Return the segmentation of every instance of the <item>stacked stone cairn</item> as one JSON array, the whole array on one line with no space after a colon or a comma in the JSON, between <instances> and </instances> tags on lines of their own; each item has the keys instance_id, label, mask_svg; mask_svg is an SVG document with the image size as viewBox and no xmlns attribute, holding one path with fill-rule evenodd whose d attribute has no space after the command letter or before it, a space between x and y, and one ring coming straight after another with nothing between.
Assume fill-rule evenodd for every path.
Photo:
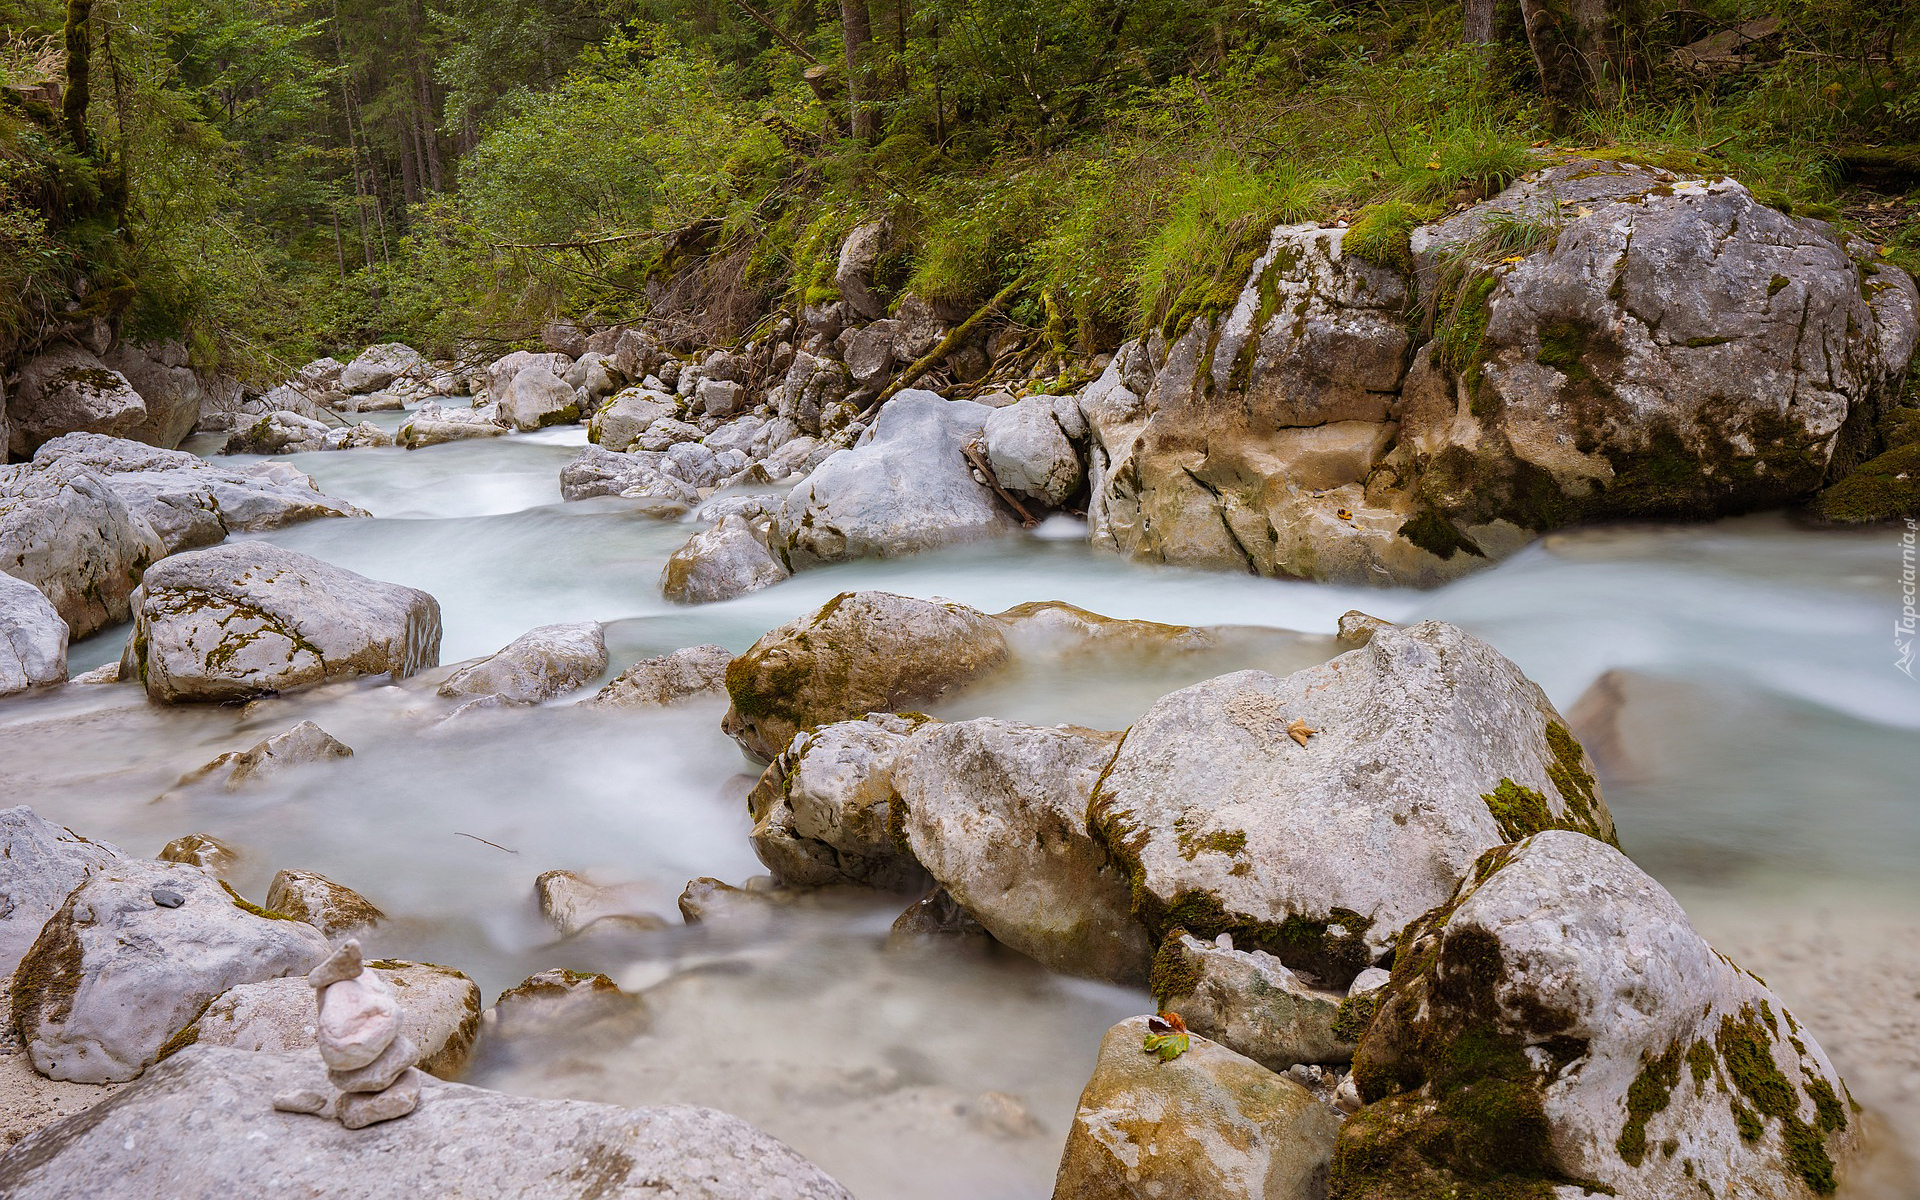
<instances>
[{"instance_id":1,"label":"stacked stone cairn","mask_svg":"<svg viewBox=\"0 0 1920 1200\"><path fill-rule=\"evenodd\" d=\"M319 1088L299 1089L274 1097L275 1110L335 1117L347 1129L358 1129L413 1113L420 1099L422 1074L414 1065L419 1056L414 1042L401 1031L401 1012L394 989L378 975L364 969L358 942L350 939L308 975L318 1005L317 1042L333 1091Z\"/></svg>"}]
</instances>

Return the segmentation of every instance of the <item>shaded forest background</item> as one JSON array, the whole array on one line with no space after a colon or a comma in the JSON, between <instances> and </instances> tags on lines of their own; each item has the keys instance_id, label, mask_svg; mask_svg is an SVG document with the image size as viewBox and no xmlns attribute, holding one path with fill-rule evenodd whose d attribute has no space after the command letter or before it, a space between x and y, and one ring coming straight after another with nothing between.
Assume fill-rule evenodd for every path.
<instances>
[{"instance_id":1,"label":"shaded forest background","mask_svg":"<svg viewBox=\"0 0 1920 1200\"><path fill-rule=\"evenodd\" d=\"M1776 206L1849 224L1910 270L1920 263L1920 0L1528 0L1410 3L1343 0L72 0L0 0L0 348L10 360L89 321L109 320L131 339L184 338L197 362L263 382L318 354L394 338L440 355L526 341L554 316L675 323L689 340L741 339L772 308L833 300L832 253L858 222L889 220L882 282L961 313L1008 288L1008 318L1057 353L1093 350L1223 304L1275 222L1339 218L1402 226L1490 193L1548 153L1574 151L1736 176Z\"/></svg>"}]
</instances>

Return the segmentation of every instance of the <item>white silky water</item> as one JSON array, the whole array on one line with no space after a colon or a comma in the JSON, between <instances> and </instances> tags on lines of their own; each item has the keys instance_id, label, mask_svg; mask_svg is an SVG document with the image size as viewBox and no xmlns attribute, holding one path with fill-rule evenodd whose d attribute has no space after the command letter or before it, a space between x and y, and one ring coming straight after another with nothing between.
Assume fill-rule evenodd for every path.
<instances>
[{"instance_id":1,"label":"white silky water","mask_svg":"<svg viewBox=\"0 0 1920 1200\"><path fill-rule=\"evenodd\" d=\"M1709 938L1770 980L1823 1042L1891 1141L1920 1138L1920 882L1920 685L1897 670L1891 634L1900 603L1898 535L1804 530L1770 516L1697 527L1618 527L1557 534L1505 563L1437 592L1370 591L1142 566L1090 549L1070 519L986 546L824 569L727 604L681 609L659 595L662 564L696 527L650 517L626 500L561 503L557 475L585 438L574 428L416 450L360 450L293 457L330 494L368 508L376 519L319 521L263 535L274 543L436 595L444 617L443 664L487 654L536 624L606 621L614 672L640 658L710 641L736 650L841 591L868 588L955 599L991 612L1033 600L1064 600L1109 616L1294 630L1257 660L1085 661L1009 673L935 711L1122 729L1163 692L1245 665L1286 672L1331 657L1336 618L1351 607L1397 621L1432 618L1457 623L1514 659L1575 722L1597 759L1624 849L1677 895ZM794 907L766 926L679 926L674 898L696 876L738 883L761 872L746 838L753 769L720 731L721 701L652 712L575 710L562 703L429 729L451 705L433 695L437 673L396 687L363 681L241 707L159 709L134 686L77 687L0 704L4 799L141 855L188 831L212 833L246 852L235 884L257 899L277 868L313 869L361 891L393 918L371 938L376 954L436 961L468 972L492 998L549 966L603 972L648 994L645 1029L487 1046L469 1080L508 1091L635 1104L698 1102L731 1111L787 1140L867 1200L1009 1200L1047 1196L1067 1125L1104 1029L1149 1005L1145 994L1056 977L1019 960L886 955L880 948L901 900L854 896ZM310 718L355 749L353 758L302 768L244 792L158 800L184 771ZM636 887L670 928L557 941L531 903L534 876L557 867ZM1881 1155L1848 1191L1861 1197L1903 1196L1905 1165ZM122 628L75 646L74 674L119 656Z\"/></svg>"}]
</instances>

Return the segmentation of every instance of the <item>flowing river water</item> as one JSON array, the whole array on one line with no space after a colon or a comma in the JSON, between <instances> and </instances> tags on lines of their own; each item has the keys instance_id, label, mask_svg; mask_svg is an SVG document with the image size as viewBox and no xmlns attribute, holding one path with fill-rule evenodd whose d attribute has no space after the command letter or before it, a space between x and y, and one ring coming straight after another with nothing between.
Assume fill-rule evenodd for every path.
<instances>
[{"instance_id":1,"label":"flowing river water","mask_svg":"<svg viewBox=\"0 0 1920 1200\"><path fill-rule=\"evenodd\" d=\"M1446 619L1489 641L1542 685L1594 751L1624 848L1683 902L1705 936L1771 981L1821 1039L1878 1125L1880 1149L1843 1194L1879 1199L1915 1194L1900 1142L1920 1142L1920 685L1896 670L1891 630L1900 606L1898 535L1804 530L1771 516L1693 527L1618 527L1557 534L1501 565L1436 592L1370 591L1140 566L1086 547L1083 527L1065 518L993 544L820 570L726 604L681 609L661 599L663 561L693 530L614 499L562 504L557 475L585 438L571 427L412 451L373 449L293 456L327 493L370 509L376 520L313 522L264 535L277 544L436 595L444 613L443 663L484 655L540 623L603 620L615 671L640 658L710 641L737 650L841 590L872 588L955 599L988 611L1054 598L1112 616L1290 630L1234 657L1033 661L935 711L1122 729L1163 692L1244 665L1284 672L1331 657L1337 616L1353 607L1393 620ZM647 995L647 1018L487 1042L468 1080L509 1091L631 1104L694 1102L730 1110L795 1145L866 1200L1008 1200L1046 1196L1076 1098L1108 1025L1149 1007L1144 993L1056 977L1010 956L904 956L881 951L900 900L833 896L756 923L678 927L674 900L690 878L756 876L744 800L755 772L720 730L720 700L649 712L545 706L431 727L452 705L432 694L440 671L398 687L360 682L234 708L158 709L135 686L73 687L0 705L6 800L142 855L187 832L210 832L244 850L234 883L257 899L277 868L313 869L363 892L390 915L371 949L464 969L491 999L529 974L552 966L604 972ZM185 770L310 718L355 749L353 758L305 767L244 792L158 799ZM672 927L558 941L530 899L535 875L556 867L621 884ZM75 645L74 674L119 656L124 627Z\"/></svg>"}]
</instances>

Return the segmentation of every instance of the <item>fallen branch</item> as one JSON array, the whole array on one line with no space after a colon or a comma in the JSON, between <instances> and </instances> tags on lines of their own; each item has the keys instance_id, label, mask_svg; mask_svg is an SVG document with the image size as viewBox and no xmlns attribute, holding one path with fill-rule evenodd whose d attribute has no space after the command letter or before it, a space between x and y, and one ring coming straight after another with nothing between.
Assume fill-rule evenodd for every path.
<instances>
[{"instance_id":1,"label":"fallen branch","mask_svg":"<svg viewBox=\"0 0 1920 1200\"><path fill-rule=\"evenodd\" d=\"M981 473L990 488L1019 515L1025 528L1034 528L1039 521L1010 493L1002 486L987 460L977 447L969 443L963 447L962 454L970 464Z\"/></svg>"},{"instance_id":2,"label":"fallen branch","mask_svg":"<svg viewBox=\"0 0 1920 1200\"><path fill-rule=\"evenodd\" d=\"M875 411L893 396L910 385L959 347L981 322L997 311L1021 288L1031 280L1033 271L1023 273L951 331L932 349L896 376L864 411Z\"/></svg>"},{"instance_id":3,"label":"fallen branch","mask_svg":"<svg viewBox=\"0 0 1920 1200\"><path fill-rule=\"evenodd\" d=\"M511 854L519 854L517 850L510 849L488 840L471 834L458 831L454 831L455 835L471 839Z\"/></svg>"},{"instance_id":4,"label":"fallen branch","mask_svg":"<svg viewBox=\"0 0 1920 1200\"><path fill-rule=\"evenodd\" d=\"M745 0L734 0L737 6L756 22L762 26L792 52L812 66L820 66L818 59L803 46L775 25L773 21Z\"/></svg>"}]
</instances>

